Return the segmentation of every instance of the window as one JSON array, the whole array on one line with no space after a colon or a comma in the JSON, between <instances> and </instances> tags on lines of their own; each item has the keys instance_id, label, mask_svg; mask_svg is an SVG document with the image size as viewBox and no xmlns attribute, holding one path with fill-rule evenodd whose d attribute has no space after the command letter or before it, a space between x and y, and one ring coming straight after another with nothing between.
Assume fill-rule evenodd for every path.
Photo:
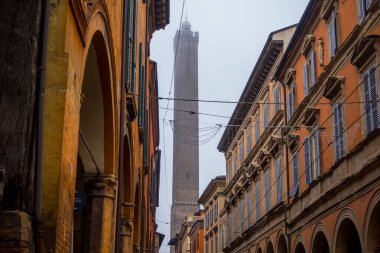
<instances>
[{"instance_id":1,"label":"window","mask_svg":"<svg viewBox=\"0 0 380 253\"><path fill-rule=\"evenodd\" d=\"M244 142L242 138L239 145L240 164L240 166L242 166L244 159Z\"/></svg>"},{"instance_id":2,"label":"window","mask_svg":"<svg viewBox=\"0 0 380 253\"><path fill-rule=\"evenodd\" d=\"M256 223L260 218L260 201L261 203L260 196L260 185L258 180L255 185L255 192L256 208Z\"/></svg>"},{"instance_id":3,"label":"window","mask_svg":"<svg viewBox=\"0 0 380 253\"><path fill-rule=\"evenodd\" d=\"M297 107L296 104L296 87L294 83L293 82L290 86L289 92L288 95L288 104L287 102L288 109L287 107L288 114L288 118L289 120L295 111Z\"/></svg>"},{"instance_id":4,"label":"window","mask_svg":"<svg viewBox=\"0 0 380 253\"><path fill-rule=\"evenodd\" d=\"M269 101L267 97L264 101L263 109L264 125L265 128L268 127L269 121Z\"/></svg>"},{"instance_id":5,"label":"window","mask_svg":"<svg viewBox=\"0 0 380 253\"><path fill-rule=\"evenodd\" d=\"M233 240L235 240L238 230L237 229L237 207L236 205L233 209L233 222L234 226L233 224L234 229L233 232L234 230L233 235Z\"/></svg>"},{"instance_id":6,"label":"window","mask_svg":"<svg viewBox=\"0 0 380 253\"><path fill-rule=\"evenodd\" d=\"M236 174L237 170L237 161L236 154L235 152L233 159L233 168L234 172L233 170L233 176Z\"/></svg>"},{"instance_id":7,"label":"window","mask_svg":"<svg viewBox=\"0 0 380 253\"><path fill-rule=\"evenodd\" d=\"M247 128L246 129L246 134L247 148L247 152L246 150L247 155L248 155L251 149L251 124L248 124Z\"/></svg>"},{"instance_id":8,"label":"window","mask_svg":"<svg viewBox=\"0 0 380 253\"><path fill-rule=\"evenodd\" d=\"M281 101L280 96L280 85L276 85L274 88L274 113L276 114L280 109L280 105Z\"/></svg>"},{"instance_id":9,"label":"window","mask_svg":"<svg viewBox=\"0 0 380 253\"><path fill-rule=\"evenodd\" d=\"M343 117L343 112L342 103L338 102L334 105L333 109L334 129L334 137L335 155L335 159L338 160L342 158L345 154L344 132Z\"/></svg>"},{"instance_id":10,"label":"window","mask_svg":"<svg viewBox=\"0 0 380 253\"><path fill-rule=\"evenodd\" d=\"M231 163L229 160L227 163L227 183L229 183L231 179Z\"/></svg>"},{"instance_id":11,"label":"window","mask_svg":"<svg viewBox=\"0 0 380 253\"><path fill-rule=\"evenodd\" d=\"M225 246L225 237L224 239L225 235L225 227L223 224L221 231L221 245L223 249Z\"/></svg>"},{"instance_id":12,"label":"window","mask_svg":"<svg viewBox=\"0 0 380 253\"><path fill-rule=\"evenodd\" d=\"M319 126L315 126L312 135L305 138L304 148L305 152L305 171L306 183L309 184L314 180L319 177L320 173L320 143Z\"/></svg>"},{"instance_id":13,"label":"window","mask_svg":"<svg viewBox=\"0 0 380 253\"><path fill-rule=\"evenodd\" d=\"M142 53L143 55L142 43L139 43L139 88L138 93L139 91L138 106L138 118L139 126L141 127L143 126L144 106L145 89L144 78L145 73L144 68L144 66L142 66Z\"/></svg>"},{"instance_id":14,"label":"window","mask_svg":"<svg viewBox=\"0 0 380 253\"><path fill-rule=\"evenodd\" d=\"M219 219L218 218L218 203L216 203L215 206L215 214L214 217L215 215L215 220Z\"/></svg>"},{"instance_id":15,"label":"window","mask_svg":"<svg viewBox=\"0 0 380 253\"><path fill-rule=\"evenodd\" d=\"M248 227L252 226L251 225L251 220L252 206L251 191L250 189L247 193L246 197L247 199L247 219Z\"/></svg>"},{"instance_id":16,"label":"window","mask_svg":"<svg viewBox=\"0 0 380 253\"><path fill-rule=\"evenodd\" d=\"M298 152L296 151L294 151L292 155L292 169L293 173L292 188L291 196L296 196L298 195L299 187L299 168L298 170L299 165Z\"/></svg>"},{"instance_id":17,"label":"window","mask_svg":"<svg viewBox=\"0 0 380 253\"><path fill-rule=\"evenodd\" d=\"M242 199L241 198L239 204L240 220L240 230L239 228L240 235L243 231L244 219L244 200Z\"/></svg>"},{"instance_id":18,"label":"window","mask_svg":"<svg viewBox=\"0 0 380 253\"><path fill-rule=\"evenodd\" d=\"M229 213L228 212L226 221L227 225L226 223L227 231L227 243L229 243L231 239L231 231L232 227L231 224L232 226L231 219L231 213Z\"/></svg>"},{"instance_id":19,"label":"window","mask_svg":"<svg viewBox=\"0 0 380 253\"><path fill-rule=\"evenodd\" d=\"M304 65L304 92L305 96L307 96L311 87L316 83L316 70L315 57L315 53L312 49L306 59L306 63Z\"/></svg>"},{"instance_id":20,"label":"window","mask_svg":"<svg viewBox=\"0 0 380 253\"><path fill-rule=\"evenodd\" d=\"M213 253L213 239L211 236L210 241L210 253Z\"/></svg>"},{"instance_id":21,"label":"window","mask_svg":"<svg viewBox=\"0 0 380 253\"><path fill-rule=\"evenodd\" d=\"M200 235L198 232L196 240L196 249L199 250L199 245Z\"/></svg>"},{"instance_id":22,"label":"window","mask_svg":"<svg viewBox=\"0 0 380 253\"><path fill-rule=\"evenodd\" d=\"M255 142L258 142L260 135L260 128L259 115L257 114L255 118Z\"/></svg>"},{"instance_id":23,"label":"window","mask_svg":"<svg viewBox=\"0 0 380 253\"><path fill-rule=\"evenodd\" d=\"M215 236L215 253L218 253L218 233L216 233Z\"/></svg>"},{"instance_id":24,"label":"window","mask_svg":"<svg viewBox=\"0 0 380 253\"><path fill-rule=\"evenodd\" d=\"M330 57L331 59L335 55L337 47L337 28L336 17L336 13L337 12L333 11L332 12L328 21L327 20L328 29L329 47Z\"/></svg>"},{"instance_id":25,"label":"window","mask_svg":"<svg viewBox=\"0 0 380 253\"><path fill-rule=\"evenodd\" d=\"M265 173L265 200L266 212L269 212L270 208L270 169L267 169Z\"/></svg>"},{"instance_id":26,"label":"window","mask_svg":"<svg viewBox=\"0 0 380 253\"><path fill-rule=\"evenodd\" d=\"M282 161L281 157L276 160L276 177L277 195L277 203L281 202L282 198L282 167L281 163Z\"/></svg>"},{"instance_id":27,"label":"window","mask_svg":"<svg viewBox=\"0 0 380 253\"><path fill-rule=\"evenodd\" d=\"M206 239L205 249L205 253L208 253L208 239Z\"/></svg>"},{"instance_id":28,"label":"window","mask_svg":"<svg viewBox=\"0 0 380 253\"><path fill-rule=\"evenodd\" d=\"M378 90L378 85L376 75L376 68L377 67L373 66L362 75L363 79L363 92L365 104L364 105L365 114L366 132L368 134L374 130L379 127L379 121L378 104L379 100L378 93L377 88Z\"/></svg>"},{"instance_id":29,"label":"window","mask_svg":"<svg viewBox=\"0 0 380 253\"><path fill-rule=\"evenodd\" d=\"M368 12L368 10L370 6L373 1L374 0L359 0L360 21L361 20L363 20L367 14Z\"/></svg>"}]
</instances>

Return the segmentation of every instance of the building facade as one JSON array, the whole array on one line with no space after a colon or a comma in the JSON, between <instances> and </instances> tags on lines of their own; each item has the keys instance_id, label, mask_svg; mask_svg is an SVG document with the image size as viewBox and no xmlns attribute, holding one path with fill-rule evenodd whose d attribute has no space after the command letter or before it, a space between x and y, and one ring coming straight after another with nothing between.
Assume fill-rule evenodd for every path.
<instances>
[{"instance_id":1,"label":"building facade","mask_svg":"<svg viewBox=\"0 0 380 253\"><path fill-rule=\"evenodd\" d=\"M216 253L223 252L223 239L225 231L225 225L221 223L219 217L225 201L224 193L226 182L225 176L219 176L213 179L212 179L200 197L198 203L203 205L205 209L205 214L204 225L205 229L204 234L204 253Z\"/></svg>"},{"instance_id":2,"label":"building facade","mask_svg":"<svg viewBox=\"0 0 380 253\"><path fill-rule=\"evenodd\" d=\"M5 65L11 63L13 67L7 69L6 77L1 84L7 103L1 103L1 111L13 110L15 114L4 114L3 120L9 124L1 128L1 146L7 146L5 155L0 158L0 196L0 252L86 252L154 252L156 239L155 209L158 204L159 172L160 157L159 144L157 100L148 97L157 97L157 65L149 57L149 46L153 32L163 28L169 23L169 0L131 0L111 2L102 0L88 1L52 1L42 0L29 5L16 5L11 1L7 1L4 16L8 44L1 47L13 51L18 58L1 57L1 63ZM24 115L22 142L11 139L18 135L14 115ZM23 10L17 22L20 27L34 27L22 38L17 39L19 33L11 17ZM28 99L23 108L16 106L14 96L18 94L11 87L23 91L21 100ZM16 66L27 62L31 75L24 75ZM30 54L14 51L19 47L26 47L31 41ZM25 161L21 167L7 158ZM27 78L12 81L11 76L22 76ZM14 46L10 41L18 41Z\"/></svg>"},{"instance_id":3,"label":"building facade","mask_svg":"<svg viewBox=\"0 0 380 253\"><path fill-rule=\"evenodd\" d=\"M253 248L257 251L269 248L273 253L275 243L278 238L285 239L284 220L284 212L286 204L286 179L281 172L285 165L286 160L282 143L282 128L277 126L284 125L284 107L281 103L282 99L282 88L277 82L273 81L274 73L293 34L296 27L292 26L271 33L253 70L237 106L228 125L235 127L227 127L218 146L219 150L225 153L227 182L226 181L225 198L221 219L227 228L223 246L224 252L246 252Z\"/></svg>"},{"instance_id":4,"label":"building facade","mask_svg":"<svg viewBox=\"0 0 380 253\"><path fill-rule=\"evenodd\" d=\"M190 253L204 253L204 215L204 211L200 211L199 216L202 216L203 218L197 219L191 228L189 232L190 244Z\"/></svg>"},{"instance_id":5,"label":"building facade","mask_svg":"<svg viewBox=\"0 0 380 253\"><path fill-rule=\"evenodd\" d=\"M380 248L380 209L379 130L379 57L380 13L378 1L344 1L327 0L323 1L310 1L286 52L286 58L280 64L275 77L281 83L285 90L288 109L284 135L288 157L289 202L286 212L290 252L378 252Z\"/></svg>"},{"instance_id":6,"label":"building facade","mask_svg":"<svg viewBox=\"0 0 380 253\"><path fill-rule=\"evenodd\" d=\"M174 98L179 100L174 100L174 120L171 124L173 131L173 177L172 196L171 219L171 239L177 234L186 216L192 215L199 210L199 206L197 202L199 195L199 153L198 110L198 72L198 51L199 33L191 31L191 25L186 19L182 24L180 30L178 30L174 39L175 64L174 75ZM194 102L183 101L180 99L190 99ZM185 113L189 110L196 112L193 114Z\"/></svg>"},{"instance_id":7,"label":"building facade","mask_svg":"<svg viewBox=\"0 0 380 253\"><path fill-rule=\"evenodd\" d=\"M239 101L253 104L239 103L228 125L239 125L239 128L227 127L217 149L225 153L227 183L225 192L226 198L223 209L218 218L228 226L225 238L224 252L293 252L297 253L332 252L380 252L380 221L379 126L379 75L380 11L378 1L346 0L325 0L321 1L310 1L298 25L281 31L289 33L278 41L274 39L279 31L272 33L254 69ZM244 118L239 123L238 118Z\"/></svg>"}]
</instances>

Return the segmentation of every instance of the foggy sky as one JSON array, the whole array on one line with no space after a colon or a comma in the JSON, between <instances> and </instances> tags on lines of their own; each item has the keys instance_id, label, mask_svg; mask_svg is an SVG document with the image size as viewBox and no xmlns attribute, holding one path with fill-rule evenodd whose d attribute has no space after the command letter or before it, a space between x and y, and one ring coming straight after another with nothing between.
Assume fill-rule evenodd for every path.
<instances>
[{"instance_id":1,"label":"foggy sky","mask_svg":"<svg viewBox=\"0 0 380 253\"><path fill-rule=\"evenodd\" d=\"M199 99L238 101L258 57L261 52L270 32L298 23L309 0L268 0L264 1L256 0L186 0L183 18L187 15L193 31L199 31ZM173 39L179 26L182 6L182 0L170 0L170 23L165 29L154 33L151 45L151 59L158 62L158 74L159 96L168 97L172 77L174 56ZM173 134L169 122L163 125L164 109L160 109L160 149L162 150L159 204L157 215L158 232L165 234L165 238L159 253L165 253L169 252L168 242L170 225L164 223L170 223L170 213L172 182L172 148ZM225 162L223 154L218 152L217 146L225 128L223 126L219 133L211 142L200 146L200 187L199 192L201 194L211 179L225 174ZM199 112L230 117L236 104L199 103ZM228 119L199 115L200 128L218 124L227 125ZM168 110L166 120L173 120L173 112ZM160 107L167 107L167 101L160 99ZM168 108L173 108L172 101ZM171 97L174 94L174 83Z\"/></svg>"}]
</instances>

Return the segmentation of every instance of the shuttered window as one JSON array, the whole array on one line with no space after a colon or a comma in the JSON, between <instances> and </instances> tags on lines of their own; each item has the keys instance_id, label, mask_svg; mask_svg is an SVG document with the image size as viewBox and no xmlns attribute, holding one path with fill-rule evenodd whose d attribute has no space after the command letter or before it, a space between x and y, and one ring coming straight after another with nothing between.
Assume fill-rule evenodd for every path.
<instances>
[{"instance_id":1,"label":"shuttered window","mask_svg":"<svg viewBox=\"0 0 380 253\"><path fill-rule=\"evenodd\" d=\"M240 221L240 226L239 233L241 234L244 230L244 219L245 221L244 216L244 202L243 198L239 200L241 201L239 203Z\"/></svg>"},{"instance_id":2,"label":"shuttered window","mask_svg":"<svg viewBox=\"0 0 380 253\"><path fill-rule=\"evenodd\" d=\"M268 97L264 102L263 108L264 124L265 129L268 126L269 122L269 102Z\"/></svg>"},{"instance_id":3,"label":"shuttered window","mask_svg":"<svg viewBox=\"0 0 380 253\"><path fill-rule=\"evenodd\" d=\"M247 156L251 150L251 124L248 124L247 128L246 129L246 134L247 148L247 152L246 150Z\"/></svg>"},{"instance_id":4,"label":"shuttered window","mask_svg":"<svg viewBox=\"0 0 380 253\"><path fill-rule=\"evenodd\" d=\"M295 111L296 109L296 92L295 90L296 88L294 83L292 83L290 87L287 99L288 99L287 104L287 112L288 118L289 120Z\"/></svg>"},{"instance_id":5,"label":"shuttered window","mask_svg":"<svg viewBox=\"0 0 380 253\"><path fill-rule=\"evenodd\" d=\"M310 53L310 72L311 86L315 84L316 82L316 68L315 53L313 49Z\"/></svg>"},{"instance_id":6,"label":"shuttered window","mask_svg":"<svg viewBox=\"0 0 380 253\"><path fill-rule=\"evenodd\" d=\"M255 185L255 200L256 216L256 223L260 218L260 201L261 203L260 196L260 183L258 180Z\"/></svg>"},{"instance_id":7,"label":"shuttered window","mask_svg":"<svg viewBox=\"0 0 380 253\"><path fill-rule=\"evenodd\" d=\"M363 76L363 92L365 104L364 105L365 114L366 130L367 135L374 130L379 127L379 119L378 106L379 102L378 93L378 85L376 75L376 66L372 66Z\"/></svg>"},{"instance_id":8,"label":"shuttered window","mask_svg":"<svg viewBox=\"0 0 380 253\"><path fill-rule=\"evenodd\" d=\"M333 108L334 129L334 136L335 156L336 160L338 160L344 156L345 154L344 132L343 117L343 112L342 103L338 101Z\"/></svg>"},{"instance_id":9,"label":"shuttered window","mask_svg":"<svg viewBox=\"0 0 380 253\"><path fill-rule=\"evenodd\" d=\"M138 11L138 0L136 0L134 1L133 12L133 31L134 35L133 36L132 55L132 78L131 82L132 86L132 93L135 93L136 89L136 57L137 39L137 29Z\"/></svg>"},{"instance_id":10,"label":"shuttered window","mask_svg":"<svg viewBox=\"0 0 380 253\"><path fill-rule=\"evenodd\" d=\"M246 197L247 199L247 219L248 227L252 226L251 225L251 221L252 205L252 200L251 191L250 189L247 193Z\"/></svg>"},{"instance_id":11,"label":"shuttered window","mask_svg":"<svg viewBox=\"0 0 380 253\"><path fill-rule=\"evenodd\" d=\"M221 231L221 245L223 249L225 246L225 227L223 224Z\"/></svg>"},{"instance_id":12,"label":"shuttered window","mask_svg":"<svg viewBox=\"0 0 380 253\"><path fill-rule=\"evenodd\" d=\"M363 20L367 14L368 12L368 10L373 0L359 0L360 4L359 8L360 14L360 20Z\"/></svg>"},{"instance_id":13,"label":"shuttered window","mask_svg":"<svg viewBox=\"0 0 380 253\"><path fill-rule=\"evenodd\" d=\"M281 103L280 96L280 85L276 85L274 88L274 112L276 113L278 113L276 112L280 110L280 101Z\"/></svg>"},{"instance_id":14,"label":"shuttered window","mask_svg":"<svg viewBox=\"0 0 380 253\"><path fill-rule=\"evenodd\" d=\"M260 135L260 127L259 116L257 115L255 119L255 142L258 142Z\"/></svg>"},{"instance_id":15,"label":"shuttered window","mask_svg":"<svg viewBox=\"0 0 380 253\"><path fill-rule=\"evenodd\" d=\"M320 151L320 141L319 126L316 126L314 132L314 133L312 136L313 155L312 157L313 159L313 177L314 179L319 177L321 168L320 167L321 156Z\"/></svg>"},{"instance_id":16,"label":"shuttered window","mask_svg":"<svg viewBox=\"0 0 380 253\"><path fill-rule=\"evenodd\" d=\"M233 239L231 240L235 240L235 239L237 235L238 230L237 227L237 207L236 205L233 209L233 233L232 237Z\"/></svg>"},{"instance_id":17,"label":"shuttered window","mask_svg":"<svg viewBox=\"0 0 380 253\"><path fill-rule=\"evenodd\" d=\"M309 92L309 67L307 63L305 63L303 68L304 70L304 92L305 98L308 94Z\"/></svg>"},{"instance_id":18,"label":"shuttered window","mask_svg":"<svg viewBox=\"0 0 380 253\"><path fill-rule=\"evenodd\" d=\"M297 151L292 154L292 168L293 176L292 185L291 190L292 188L291 196L296 196L298 195L299 187L299 164L298 153Z\"/></svg>"},{"instance_id":19,"label":"shuttered window","mask_svg":"<svg viewBox=\"0 0 380 253\"><path fill-rule=\"evenodd\" d=\"M269 212L270 208L270 195L271 197L270 188L270 170L268 169L265 173L265 200L266 212Z\"/></svg>"},{"instance_id":20,"label":"shuttered window","mask_svg":"<svg viewBox=\"0 0 380 253\"><path fill-rule=\"evenodd\" d=\"M336 19L336 15L335 11L333 11L330 18L328 22L328 31L330 56L332 58L335 54L337 47L337 30Z\"/></svg>"},{"instance_id":21,"label":"shuttered window","mask_svg":"<svg viewBox=\"0 0 380 253\"><path fill-rule=\"evenodd\" d=\"M244 160L244 143L243 138L240 142L239 154L240 156L240 165L241 167Z\"/></svg>"},{"instance_id":22,"label":"shuttered window","mask_svg":"<svg viewBox=\"0 0 380 253\"><path fill-rule=\"evenodd\" d=\"M305 173L306 183L309 184L310 184L312 180L311 175L311 160L312 162L311 155L311 142L310 137L306 137L304 141L304 145L305 163Z\"/></svg>"},{"instance_id":23,"label":"shuttered window","mask_svg":"<svg viewBox=\"0 0 380 253\"><path fill-rule=\"evenodd\" d=\"M143 55L142 43L139 43L139 69L138 67L139 73L139 87L138 94L139 92L138 103L138 118L139 126L142 127L143 125L144 100L144 87L144 66L142 66L142 53Z\"/></svg>"},{"instance_id":24,"label":"shuttered window","mask_svg":"<svg viewBox=\"0 0 380 253\"><path fill-rule=\"evenodd\" d=\"M282 159L280 158L276 160L276 178L277 196L277 203L281 202L282 198Z\"/></svg>"},{"instance_id":25,"label":"shuttered window","mask_svg":"<svg viewBox=\"0 0 380 253\"><path fill-rule=\"evenodd\" d=\"M237 159L236 154L235 152L233 159L233 168L234 172L233 170L233 176L236 174L237 170Z\"/></svg>"}]
</instances>

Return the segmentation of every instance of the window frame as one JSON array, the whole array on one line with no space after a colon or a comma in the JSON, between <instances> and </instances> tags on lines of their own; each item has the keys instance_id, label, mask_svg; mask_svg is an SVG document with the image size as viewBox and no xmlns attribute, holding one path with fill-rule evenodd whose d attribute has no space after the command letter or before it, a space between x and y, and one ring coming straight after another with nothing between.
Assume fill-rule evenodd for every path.
<instances>
[{"instance_id":1,"label":"window frame","mask_svg":"<svg viewBox=\"0 0 380 253\"><path fill-rule=\"evenodd\" d=\"M376 63L372 56L371 59L360 71L361 92L361 96L364 102L361 107L363 113L365 117L362 119L363 125L363 136L367 136L374 131L380 127L380 112L379 91L379 78L378 71L376 67ZM371 71L373 71L375 76L375 83L374 85L376 90L375 91L377 98L374 99L377 100L377 106L370 105L371 111L369 115L367 112L367 104L371 104L371 100L375 100L371 97L373 96L372 91L373 87L369 83L370 87L369 88L370 102L366 102L366 96L365 87L366 83L364 77L367 74L369 79ZM373 113L374 109L376 109L377 116L377 122L373 119L375 115ZM368 126L368 116L370 116L370 121L371 125L370 129Z\"/></svg>"},{"instance_id":2,"label":"window frame","mask_svg":"<svg viewBox=\"0 0 380 253\"><path fill-rule=\"evenodd\" d=\"M338 17L338 13L336 9L334 8L331 12L328 17L328 19L326 19L327 29L328 40L329 52L330 59L334 58L339 47L339 40ZM334 29L335 33L334 36L335 40L332 40L331 37L331 22L334 21ZM335 46L335 48L331 48L334 46ZM334 42L334 44L331 43Z\"/></svg>"},{"instance_id":3,"label":"window frame","mask_svg":"<svg viewBox=\"0 0 380 253\"><path fill-rule=\"evenodd\" d=\"M333 102L332 110L333 118L333 126L336 126L338 124L337 123L334 117L335 117L335 108L337 108L339 103L341 110L342 117L340 121L342 121L342 129L338 131L342 131L342 137L341 135L342 141L342 149L339 153L336 146L340 144L337 144L340 138L337 138L336 128L334 127L334 151L335 161L337 161L344 157L346 154L346 144L344 139L345 127L345 115L343 103L342 102L340 97Z\"/></svg>"},{"instance_id":4,"label":"window frame","mask_svg":"<svg viewBox=\"0 0 380 253\"><path fill-rule=\"evenodd\" d=\"M265 183L264 187L265 191L265 208L267 214L270 211L271 207L271 171L269 166L265 169L264 170L264 181Z\"/></svg>"},{"instance_id":5,"label":"window frame","mask_svg":"<svg viewBox=\"0 0 380 253\"><path fill-rule=\"evenodd\" d=\"M274 115L279 111L281 110L281 88L279 83L276 83L274 86L273 90L274 98Z\"/></svg>"}]
</instances>

